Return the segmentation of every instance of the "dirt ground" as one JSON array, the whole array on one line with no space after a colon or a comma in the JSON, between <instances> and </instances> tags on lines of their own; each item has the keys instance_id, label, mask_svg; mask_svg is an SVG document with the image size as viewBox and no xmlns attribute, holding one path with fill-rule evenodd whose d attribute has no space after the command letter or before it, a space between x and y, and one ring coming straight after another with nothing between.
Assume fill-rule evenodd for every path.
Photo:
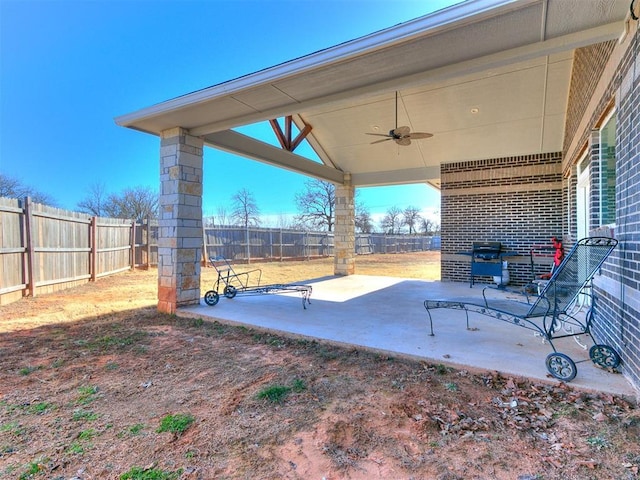
<instances>
[{"instance_id":1,"label":"dirt ground","mask_svg":"<svg viewBox=\"0 0 640 480\"><path fill-rule=\"evenodd\" d=\"M443 364L430 364L269 334L245 328L160 314L156 310L156 270L141 270L101 279L97 282L58 293L30 298L0 307L0 477L10 479L308 479L315 480L358 479L511 480L636 479L640 465L640 413L631 399L580 391L556 382L545 383L488 372L459 371ZM412 278L439 278L439 254L428 252L419 254L375 255L357 258L358 273L393 275ZM302 262L255 264L263 269L263 283L302 281L332 274L332 258ZM204 269L202 292L213 284L213 269Z\"/></svg>"}]
</instances>

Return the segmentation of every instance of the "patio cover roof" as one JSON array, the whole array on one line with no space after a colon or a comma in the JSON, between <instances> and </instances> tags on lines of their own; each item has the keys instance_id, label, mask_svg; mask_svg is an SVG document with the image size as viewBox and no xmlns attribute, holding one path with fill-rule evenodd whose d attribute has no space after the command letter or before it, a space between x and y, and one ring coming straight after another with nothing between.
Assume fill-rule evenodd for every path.
<instances>
[{"instance_id":1,"label":"patio cover roof","mask_svg":"<svg viewBox=\"0 0 640 480\"><path fill-rule=\"evenodd\" d=\"M441 163L561 151L574 49L621 37L630 0L472 0L321 51L115 118L116 124L158 135L165 129L180 126L203 138L206 145L329 181L341 183L348 172L355 187L429 182L438 189ZM317 162L233 131L236 127L291 115L299 129L306 124L312 128L307 138L322 162ZM391 141L371 145L377 138L365 133L386 133L395 127L395 92L398 92L398 125L408 125L412 130L433 133L433 138L412 141L407 147Z\"/></svg>"}]
</instances>

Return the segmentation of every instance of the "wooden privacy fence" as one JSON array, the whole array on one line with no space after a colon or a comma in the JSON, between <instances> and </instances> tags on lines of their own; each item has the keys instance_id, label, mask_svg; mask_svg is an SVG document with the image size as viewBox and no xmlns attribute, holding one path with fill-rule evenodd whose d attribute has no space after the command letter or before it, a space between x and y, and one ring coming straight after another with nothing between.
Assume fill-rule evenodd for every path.
<instances>
[{"instance_id":1,"label":"wooden privacy fence","mask_svg":"<svg viewBox=\"0 0 640 480\"><path fill-rule=\"evenodd\" d=\"M0 198L0 305L26 295L34 296L38 293L45 293L74 286L132 268L135 260L133 242L136 226L131 220L95 217L80 213L68 211L32 202L28 199L23 200Z\"/></svg>"},{"instance_id":2,"label":"wooden privacy fence","mask_svg":"<svg viewBox=\"0 0 640 480\"><path fill-rule=\"evenodd\" d=\"M131 220L97 217L32 202L28 199L20 200L0 197L0 305L21 298L68 288L140 266L157 265L158 221L152 220L137 224ZM210 257L222 257L240 262L263 261L277 261L334 256L334 237L332 232L316 232L271 228L247 228L233 226L203 228L203 263ZM357 234L355 245L355 254L394 253L439 249L439 237L374 234Z\"/></svg>"}]
</instances>

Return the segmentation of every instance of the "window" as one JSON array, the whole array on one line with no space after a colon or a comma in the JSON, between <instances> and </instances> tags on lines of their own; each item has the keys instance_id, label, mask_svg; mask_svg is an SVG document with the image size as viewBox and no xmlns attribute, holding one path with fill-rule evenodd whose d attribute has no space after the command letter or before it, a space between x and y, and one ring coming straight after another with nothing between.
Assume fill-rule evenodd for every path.
<instances>
[{"instance_id":1,"label":"window","mask_svg":"<svg viewBox=\"0 0 640 480\"><path fill-rule=\"evenodd\" d=\"M591 190L590 157L585 154L578 164L578 176L576 192L577 226L577 238L580 239L589 236L591 213L590 204Z\"/></svg>"},{"instance_id":2,"label":"window","mask_svg":"<svg viewBox=\"0 0 640 480\"><path fill-rule=\"evenodd\" d=\"M616 119L615 112L612 112L605 120L599 130L599 142L598 157L599 173L597 186L599 197L599 214L600 226L615 224L616 212L616 203L615 199L616 193Z\"/></svg>"},{"instance_id":3,"label":"window","mask_svg":"<svg viewBox=\"0 0 640 480\"><path fill-rule=\"evenodd\" d=\"M577 181L575 193L576 223L576 233L578 238L588 237L593 230L603 226L610 227L615 225L616 215L616 116L613 110L605 118L599 127L592 131L590 152L585 153L579 160L577 164Z\"/></svg>"}]
</instances>

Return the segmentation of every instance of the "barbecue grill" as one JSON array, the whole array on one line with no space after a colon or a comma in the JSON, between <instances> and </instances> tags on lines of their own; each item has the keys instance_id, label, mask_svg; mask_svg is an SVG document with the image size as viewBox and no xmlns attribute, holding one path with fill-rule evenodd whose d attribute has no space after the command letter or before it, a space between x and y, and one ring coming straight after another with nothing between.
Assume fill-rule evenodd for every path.
<instances>
[{"instance_id":1,"label":"barbecue grill","mask_svg":"<svg viewBox=\"0 0 640 480\"><path fill-rule=\"evenodd\" d=\"M470 287L473 287L475 280L475 276L491 276L500 278L499 286L503 286L503 258L506 254L500 242L473 242L472 246L471 257Z\"/></svg>"}]
</instances>

